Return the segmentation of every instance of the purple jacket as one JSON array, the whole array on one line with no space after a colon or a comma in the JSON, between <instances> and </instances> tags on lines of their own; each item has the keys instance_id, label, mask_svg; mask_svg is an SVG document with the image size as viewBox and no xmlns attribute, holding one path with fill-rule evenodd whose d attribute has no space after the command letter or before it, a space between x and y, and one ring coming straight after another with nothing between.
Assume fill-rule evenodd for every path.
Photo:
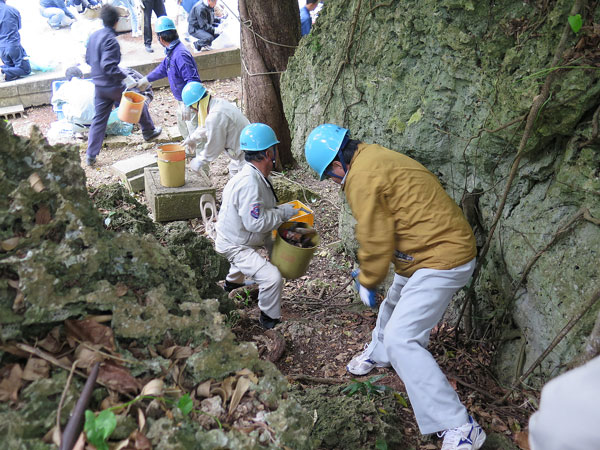
<instances>
[{"instance_id":1,"label":"purple jacket","mask_svg":"<svg viewBox=\"0 0 600 450\"><path fill-rule=\"evenodd\" d=\"M178 40L174 40L166 50L167 57L153 70L147 76L148 81L152 82L167 76L171 90L176 100L182 101L181 93L185 85L191 81L201 82L195 61L188 49Z\"/></svg>"},{"instance_id":2,"label":"purple jacket","mask_svg":"<svg viewBox=\"0 0 600 450\"><path fill-rule=\"evenodd\" d=\"M111 28L105 27L91 34L87 45L86 58L86 62L91 68L91 77L94 84L99 87L117 87L121 85L126 76L118 66L121 60L120 46L116 38L116 32Z\"/></svg>"}]
</instances>

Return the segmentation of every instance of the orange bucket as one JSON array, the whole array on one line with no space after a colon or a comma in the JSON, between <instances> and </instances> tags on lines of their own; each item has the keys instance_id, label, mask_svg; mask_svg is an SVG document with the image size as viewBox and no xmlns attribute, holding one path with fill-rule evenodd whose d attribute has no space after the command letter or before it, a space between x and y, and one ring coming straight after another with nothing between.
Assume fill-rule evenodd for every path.
<instances>
[{"instance_id":1,"label":"orange bucket","mask_svg":"<svg viewBox=\"0 0 600 450\"><path fill-rule=\"evenodd\" d=\"M118 111L118 117L121 121L134 124L139 122L146 97L143 95L135 92L125 91L122 96Z\"/></svg>"}]
</instances>

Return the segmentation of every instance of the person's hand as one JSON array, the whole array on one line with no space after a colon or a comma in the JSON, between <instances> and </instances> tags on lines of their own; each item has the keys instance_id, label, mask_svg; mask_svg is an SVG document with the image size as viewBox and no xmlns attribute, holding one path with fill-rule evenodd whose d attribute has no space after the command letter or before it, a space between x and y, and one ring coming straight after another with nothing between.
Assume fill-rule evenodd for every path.
<instances>
[{"instance_id":1,"label":"person's hand","mask_svg":"<svg viewBox=\"0 0 600 450\"><path fill-rule=\"evenodd\" d=\"M133 88L137 86L138 83L137 82L133 77L129 76L127 76L123 81L124 84L127 90L133 89Z\"/></svg>"},{"instance_id":2,"label":"person's hand","mask_svg":"<svg viewBox=\"0 0 600 450\"><path fill-rule=\"evenodd\" d=\"M280 205L277 207L282 213L282 220L287 221L293 217L298 214L299 210L292 205L290 204L282 204L284 205Z\"/></svg>"},{"instance_id":3,"label":"person's hand","mask_svg":"<svg viewBox=\"0 0 600 450\"><path fill-rule=\"evenodd\" d=\"M376 292L374 289L370 289L365 287L358 281L358 276L361 270L357 269L352 271L351 275L354 280L356 288L358 292L362 302L367 306L374 309L377 305L376 300Z\"/></svg>"},{"instance_id":4,"label":"person's hand","mask_svg":"<svg viewBox=\"0 0 600 450\"><path fill-rule=\"evenodd\" d=\"M195 155L196 147L196 143L188 137L182 142L182 146L184 146L187 154L190 155Z\"/></svg>"},{"instance_id":5,"label":"person's hand","mask_svg":"<svg viewBox=\"0 0 600 450\"><path fill-rule=\"evenodd\" d=\"M145 75L144 77L140 79L137 83L137 87L140 91L144 91L148 89L151 85L151 84Z\"/></svg>"},{"instance_id":6,"label":"person's hand","mask_svg":"<svg viewBox=\"0 0 600 450\"><path fill-rule=\"evenodd\" d=\"M191 160L190 164L190 168L194 171L198 173L203 172L207 175L209 175L209 168L208 164L203 161L198 157L196 157Z\"/></svg>"}]
</instances>

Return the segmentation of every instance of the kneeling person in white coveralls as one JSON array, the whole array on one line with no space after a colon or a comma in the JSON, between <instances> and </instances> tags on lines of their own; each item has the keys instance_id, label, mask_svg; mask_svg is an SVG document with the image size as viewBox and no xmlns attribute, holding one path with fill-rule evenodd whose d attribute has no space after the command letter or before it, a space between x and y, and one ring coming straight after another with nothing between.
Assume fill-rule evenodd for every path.
<instances>
[{"instance_id":1,"label":"kneeling person in white coveralls","mask_svg":"<svg viewBox=\"0 0 600 450\"><path fill-rule=\"evenodd\" d=\"M188 154L196 154L195 158L191 161L190 166L195 171L203 171L209 176L209 164L216 159L224 151L230 158L229 171L231 177L240 171L244 164L244 154L240 148L240 133L250 122L235 105L223 99L213 97L200 82L193 81L187 83L182 92L182 100L184 105L197 113L198 125L196 129L182 144L187 147Z\"/></svg>"},{"instance_id":2,"label":"kneeling person in white coveralls","mask_svg":"<svg viewBox=\"0 0 600 450\"><path fill-rule=\"evenodd\" d=\"M256 251L262 247L270 248L272 231L299 212L290 204L277 206L278 201L272 185L268 177L274 167L278 141L274 132L267 124L255 123L245 127L241 133L240 141L246 162L238 173L229 180L224 189L222 203L216 226L217 234L215 244L216 251L226 257L231 265L229 272L226 278L225 289L230 290L243 286L246 278L253 280L259 285L258 304L261 311L259 321L263 328L270 329L280 322L281 314L281 298L283 286L283 279L278 269Z\"/></svg>"},{"instance_id":3,"label":"kneeling person in white coveralls","mask_svg":"<svg viewBox=\"0 0 600 450\"><path fill-rule=\"evenodd\" d=\"M391 262L396 270L393 283L380 307L372 339L363 352L350 361L346 370L355 375L365 375L375 368L392 366L404 383L421 433L425 434L436 433L444 438L441 450L478 450L483 444L487 435L469 414L427 348L430 332L442 317L454 293L467 283L475 267L476 248L473 233L460 208L446 193L435 176L422 165L407 156L375 144L367 144L350 138L348 129L331 124L323 124L314 129L307 139L305 147L306 160L322 179L329 178L341 185L356 221L356 238L360 246L358 253L360 268L358 283L360 298L367 306L376 307L375 289L386 277Z\"/></svg>"}]
</instances>

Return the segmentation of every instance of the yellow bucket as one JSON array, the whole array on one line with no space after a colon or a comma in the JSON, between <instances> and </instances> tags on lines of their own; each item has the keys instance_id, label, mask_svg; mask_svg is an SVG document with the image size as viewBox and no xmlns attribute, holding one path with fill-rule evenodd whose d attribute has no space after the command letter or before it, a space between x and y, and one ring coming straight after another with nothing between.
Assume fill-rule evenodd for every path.
<instances>
[{"instance_id":1,"label":"yellow bucket","mask_svg":"<svg viewBox=\"0 0 600 450\"><path fill-rule=\"evenodd\" d=\"M178 144L167 144L159 146L157 150L160 181L162 186L167 187L179 187L185 185L185 151L184 147Z\"/></svg>"},{"instance_id":2,"label":"yellow bucket","mask_svg":"<svg viewBox=\"0 0 600 450\"><path fill-rule=\"evenodd\" d=\"M270 260L279 270L282 276L288 279L294 279L304 275L313 256L316 249L320 242L320 238L317 234L311 239L312 247L305 248L297 247L285 241L281 236L279 231L284 230L295 224L292 222L286 222L279 227L272 251ZM304 222L297 226L305 228L309 227Z\"/></svg>"},{"instance_id":3,"label":"yellow bucket","mask_svg":"<svg viewBox=\"0 0 600 450\"><path fill-rule=\"evenodd\" d=\"M145 96L135 92L125 91L122 96L118 111L118 117L121 121L135 124L139 122L142 113L145 100Z\"/></svg>"}]
</instances>

